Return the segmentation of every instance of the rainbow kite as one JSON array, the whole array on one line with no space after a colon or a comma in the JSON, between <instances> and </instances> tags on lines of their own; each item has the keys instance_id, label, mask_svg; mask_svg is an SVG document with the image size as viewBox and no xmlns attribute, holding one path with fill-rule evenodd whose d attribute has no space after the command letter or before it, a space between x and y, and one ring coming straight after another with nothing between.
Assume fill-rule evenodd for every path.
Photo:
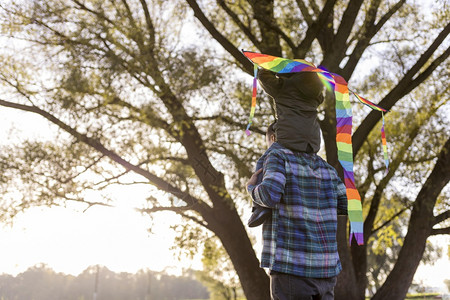
<instances>
[{"instance_id":1,"label":"rainbow kite","mask_svg":"<svg viewBox=\"0 0 450 300\"><path fill-rule=\"evenodd\" d=\"M354 235L358 245L364 244L363 231L363 221L361 199L354 182L353 163L352 137L352 110L349 98L349 91L346 80L342 76L328 71L323 68L318 68L313 64L301 59L288 59L242 50L243 54L254 63L254 75L251 112L246 130L248 136L250 133L249 129L252 123L254 115L256 103L257 83L257 68L258 66L277 73L310 72L316 72L323 83L329 90L334 91L336 102L336 140L338 152L338 159L344 170L344 178L348 203L348 214L350 222L350 244ZM371 108L382 112L383 121L381 131L385 164L387 169L389 164L384 129L384 113L386 110L351 91L361 103L365 104Z\"/></svg>"}]
</instances>

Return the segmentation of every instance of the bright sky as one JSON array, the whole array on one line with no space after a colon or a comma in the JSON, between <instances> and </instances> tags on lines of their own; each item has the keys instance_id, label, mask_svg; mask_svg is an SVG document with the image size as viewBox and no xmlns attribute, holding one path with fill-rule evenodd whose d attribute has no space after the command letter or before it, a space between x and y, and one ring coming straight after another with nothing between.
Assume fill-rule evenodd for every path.
<instances>
[{"instance_id":1,"label":"bright sky","mask_svg":"<svg viewBox=\"0 0 450 300\"><path fill-rule=\"evenodd\" d=\"M44 263L59 272L77 275L89 266L98 264L103 265L114 271L134 272L146 268L157 271L164 270L171 274L180 274L183 268L201 268L199 262L179 261L169 249L173 246L175 234L169 227L180 222L180 218L172 213L160 213L154 216L152 221L134 210L130 203L143 203L148 194L141 186L132 187L128 186L114 190L115 197L120 200L115 208L95 206L83 213L79 206L50 208L42 207L30 209L14 218L12 225L0 225L0 248L2 252L0 259L0 273L17 274L39 263ZM21 135L37 138L48 136L53 127L48 125L43 118L0 106L0 144L7 144L10 133L14 136Z\"/></svg>"},{"instance_id":2,"label":"bright sky","mask_svg":"<svg viewBox=\"0 0 450 300\"><path fill-rule=\"evenodd\" d=\"M129 209L119 208L94 207L82 214L69 209L57 207L55 208L34 208L17 218L12 228L3 228L0 232L0 246L2 253L0 260L0 270L5 273L17 274L38 263L45 263L56 271L77 275L89 266L98 264L106 266L110 269L117 272L121 271L132 272L147 268L158 271L166 269L169 273L180 273L179 263L168 249L172 246L174 234L169 229L171 217L160 217L155 219L154 234L150 234L147 230L150 226L148 219Z\"/></svg>"}]
</instances>

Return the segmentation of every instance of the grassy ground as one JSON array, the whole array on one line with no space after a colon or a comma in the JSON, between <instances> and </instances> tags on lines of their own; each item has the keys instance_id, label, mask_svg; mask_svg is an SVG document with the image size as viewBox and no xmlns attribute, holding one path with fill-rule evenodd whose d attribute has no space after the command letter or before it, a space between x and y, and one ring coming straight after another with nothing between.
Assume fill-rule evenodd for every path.
<instances>
[{"instance_id":1,"label":"grassy ground","mask_svg":"<svg viewBox=\"0 0 450 300\"><path fill-rule=\"evenodd\" d=\"M441 299L441 297L439 293L423 293L421 294L408 294L405 300L413 300L411 299L418 300L424 300L437 299ZM370 297L366 297L366 300L370 300Z\"/></svg>"}]
</instances>

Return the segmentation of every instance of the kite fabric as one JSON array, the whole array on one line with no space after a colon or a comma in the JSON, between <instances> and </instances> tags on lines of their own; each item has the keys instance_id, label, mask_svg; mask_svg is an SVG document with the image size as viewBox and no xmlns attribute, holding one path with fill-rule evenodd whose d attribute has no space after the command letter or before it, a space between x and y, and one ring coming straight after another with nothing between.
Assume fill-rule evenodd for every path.
<instances>
[{"instance_id":1,"label":"kite fabric","mask_svg":"<svg viewBox=\"0 0 450 300\"><path fill-rule=\"evenodd\" d=\"M252 123L254 115L256 103L257 83L257 70L258 66L276 73L311 72L316 72L323 83L330 91L334 91L336 102L336 141L338 153L338 159L343 168L346 191L348 202L348 214L350 222L350 245L353 237L354 237L358 245L364 244L363 229L363 221L361 199L356 187L354 180L353 165L352 134L352 108L349 99L349 91L346 80L341 76L337 74L329 72L323 68L317 67L311 63L301 59L289 59L253 52L242 50L243 54L254 63L254 74L251 111L249 119L249 123L246 129L247 136L250 134L250 127ZM386 110L351 91L359 101L373 109L382 112L383 121L381 131L385 164L387 170L389 162L387 154L386 140L384 130L384 113Z\"/></svg>"}]
</instances>

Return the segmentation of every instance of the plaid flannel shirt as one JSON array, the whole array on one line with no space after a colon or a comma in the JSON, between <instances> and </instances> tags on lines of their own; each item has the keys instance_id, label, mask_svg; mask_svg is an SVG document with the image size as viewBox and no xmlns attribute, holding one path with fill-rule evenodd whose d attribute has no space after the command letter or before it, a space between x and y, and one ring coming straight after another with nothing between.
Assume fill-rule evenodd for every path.
<instances>
[{"instance_id":1,"label":"plaid flannel shirt","mask_svg":"<svg viewBox=\"0 0 450 300\"><path fill-rule=\"evenodd\" d=\"M263 224L263 249L261 259L261 267L280 272L304 277L319 278L329 278L337 275L342 269L337 249L337 212L346 213L347 209L347 200L345 187L337 174L336 170L317 155L300 152L293 152L275 142L265 157L263 167L263 181L256 185L249 185L248 190L254 201L263 206L272 208L272 218Z\"/></svg>"}]
</instances>

